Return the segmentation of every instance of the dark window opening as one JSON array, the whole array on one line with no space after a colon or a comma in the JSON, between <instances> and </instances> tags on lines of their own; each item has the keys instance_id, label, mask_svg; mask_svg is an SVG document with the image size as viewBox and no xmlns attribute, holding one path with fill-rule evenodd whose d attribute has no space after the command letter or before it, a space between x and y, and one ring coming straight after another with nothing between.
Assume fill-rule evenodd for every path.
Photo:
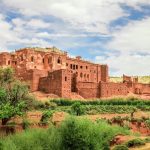
<instances>
[{"instance_id":1,"label":"dark window opening","mask_svg":"<svg viewBox=\"0 0 150 150\"><path fill-rule=\"evenodd\" d=\"M72 69L72 64L70 64L70 68Z\"/></svg>"},{"instance_id":2,"label":"dark window opening","mask_svg":"<svg viewBox=\"0 0 150 150\"><path fill-rule=\"evenodd\" d=\"M21 56L21 61L23 61L23 56Z\"/></svg>"},{"instance_id":3,"label":"dark window opening","mask_svg":"<svg viewBox=\"0 0 150 150\"><path fill-rule=\"evenodd\" d=\"M57 63L60 64L61 64L61 60L62 59L58 58Z\"/></svg>"},{"instance_id":4,"label":"dark window opening","mask_svg":"<svg viewBox=\"0 0 150 150\"><path fill-rule=\"evenodd\" d=\"M65 81L67 81L67 77L65 77Z\"/></svg>"},{"instance_id":5,"label":"dark window opening","mask_svg":"<svg viewBox=\"0 0 150 150\"><path fill-rule=\"evenodd\" d=\"M84 66L80 66L81 70L83 67Z\"/></svg>"},{"instance_id":6,"label":"dark window opening","mask_svg":"<svg viewBox=\"0 0 150 150\"><path fill-rule=\"evenodd\" d=\"M68 63L66 63L66 66L68 66Z\"/></svg>"},{"instance_id":7,"label":"dark window opening","mask_svg":"<svg viewBox=\"0 0 150 150\"><path fill-rule=\"evenodd\" d=\"M48 63L50 64L52 62L52 58L50 58L52 57L48 58Z\"/></svg>"},{"instance_id":8,"label":"dark window opening","mask_svg":"<svg viewBox=\"0 0 150 150\"><path fill-rule=\"evenodd\" d=\"M75 70L75 65L73 65L73 70Z\"/></svg>"},{"instance_id":9,"label":"dark window opening","mask_svg":"<svg viewBox=\"0 0 150 150\"><path fill-rule=\"evenodd\" d=\"M34 57L32 55L31 60L31 62L34 62Z\"/></svg>"},{"instance_id":10,"label":"dark window opening","mask_svg":"<svg viewBox=\"0 0 150 150\"><path fill-rule=\"evenodd\" d=\"M8 62L8 65L10 65L10 59Z\"/></svg>"},{"instance_id":11,"label":"dark window opening","mask_svg":"<svg viewBox=\"0 0 150 150\"><path fill-rule=\"evenodd\" d=\"M81 79L83 75L81 72L80 75Z\"/></svg>"},{"instance_id":12,"label":"dark window opening","mask_svg":"<svg viewBox=\"0 0 150 150\"><path fill-rule=\"evenodd\" d=\"M88 66L86 66L86 69L88 69Z\"/></svg>"},{"instance_id":13,"label":"dark window opening","mask_svg":"<svg viewBox=\"0 0 150 150\"><path fill-rule=\"evenodd\" d=\"M43 59L43 64L45 61L43 57Z\"/></svg>"},{"instance_id":14,"label":"dark window opening","mask_svg":"<svg viewBox=\"0 0 150 150\"><path fill-rule=\"evenodd\" d=\"M76 69L78 69L78 65L76 65Z\"/></svg>"}]
</instances>

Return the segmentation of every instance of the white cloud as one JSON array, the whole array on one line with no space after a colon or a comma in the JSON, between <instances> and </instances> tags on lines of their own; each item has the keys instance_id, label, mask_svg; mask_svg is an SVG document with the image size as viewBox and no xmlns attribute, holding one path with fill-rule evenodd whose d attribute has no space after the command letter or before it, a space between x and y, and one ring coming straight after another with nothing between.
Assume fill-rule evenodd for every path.
<instances>
[{"instance_id":1,"label":"white cloud","mask_svg":"<svg viewBox=\"0 0 150 150\"><path fill-rule=\"evenodd\" d=\"M113 35L113 40L109 42L107 46L108 48L118 50L118 51L126 53L127 52L145 52L150 54L150 21L150 17L148 18L144 18L143 20L137 21L131 21L127 26L120 28L120 30L114 32Z\"/></svg>"},{"instance_id":2,"label":"white cloud","mask_svg":"<svg viewBox=\"0 0 150 150\"><path fill-rule=\"evenodd\" d=\"M110 50L114 49L120 52L119 56L112 55L112 51L107 53L108 57L97 56L96 59L97 62L103 62L108 64L112 70L116 70L115 75L120 75L124 73L136 75L137 74L148 74L149 72L147 68L150 66L150 55L144 56L135 54L138 53L150 53L150 29L149 31L150 23L150 18L145 18L139 21L130 21L125 27L121 27L110 34L109 27L111 21L115 20L121 17L131 15L124 11L120 4L124 4L132 7L142 12L141 5L146 5L150 4L150 0L79 0L26 0L22 1L18 0L1 0L0 6L8 8L6 10L17 12L23 16L22 18L16 18L8 22L6 20L4 16L5 12L0 16L0 49L7 49L12 46L15 47L14 45L29 46L39 46L44 47L49 46L50 43L45 40L45 38L54 40L58 39L58 42L56 46L69 47L69 48L77 46L88 45L98 45L102 47L102 42L97 42L97 41L86 43L79 41L73 41L71 38L87 37L86 31L91 32L90 36L100 36L103 34L107 36L111 36L114 38L105 46ZM52 16L62 20L62 22L52 23L44 21L44 17L48 18ZM53 32L48 31L52 30Z\"/></svg>"},{"instance_id":3,"label":"white cloud","mask_svg":"<svg viewBox=\"0 0 150 150\"><path fill-rule=\"evenodd\" d=\"M5 5L11 9L13 9L17 10L22 14L29 17L34 16L52 15L65 21L71 23L72 26L91 32L95 32L108 34L108 26L111 21L115 20L120 17L128 15L124 11L120 6L120 4L125 4L140 10L140 5L147 4L145 5L150 4L150 0L97 0L79 0L81 1L73 0L38 0L40 1L34 0L27 0L23 1L17 0L2 0L2 1ZM35 26L37 24L33 22L32 22Z\"/></svg>"},{"instance_id":4,"label":"white cloud","mask_svg":"<svg viewBox=\"0 0 150 150\"><path fill-rule=\"evenodd\" d=\"M97 62L101 63L99 62L107 63L109 65L109 69L114 70L111 73L111 75L118 76L122 76L123 74L130 75L150 75L149 69L150 65L150 55L143 56L139 55L135 55L125 54L127 55L111 56L106 58L101 56L96 56L96 62Z\"/></svg>"},{"instance_id":5,"label":"white cloud","mask_svg":"<svg viewBox=\"0 0 150 150\"><path fill-rule=\"evenodd\" d=\"M1 38L0 45L0 51L5 51L9 49L11 48L9 47L17 47L18 45L25 46L42 46L40 47L50 46L50 42L48 42L41 38L39 38L35 35L37 34L41 31L38 31L39 28L44 28L49 26L49 24L44 22L39 19L23 20L19 18L13 19L12 22L7 22L5 16L1 14L0 15L0 40ZM42 35L42 32L41 33Z\"/></svg>"}]
</instances>

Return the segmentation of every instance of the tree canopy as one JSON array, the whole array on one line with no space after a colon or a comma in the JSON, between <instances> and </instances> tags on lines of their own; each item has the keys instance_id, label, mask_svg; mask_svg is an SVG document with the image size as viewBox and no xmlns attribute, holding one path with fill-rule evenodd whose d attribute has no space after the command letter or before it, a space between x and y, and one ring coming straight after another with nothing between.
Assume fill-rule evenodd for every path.
<instances>
[{"instance_id":1,"label":"tree canopy","mask_svg":"<svg viewBox=\"0 0 150 150\"><path fill-rule=\"evenodd\" d=\"M17 115L22 115L25 110L26 106L26 102L25 101L28 97L28 95L29 93L27 84L20 81L14 78L14 70L11 68L0 68L0 119L2 120L2 124L4 125L13 117Z\"/></svg>"}]
</instances>

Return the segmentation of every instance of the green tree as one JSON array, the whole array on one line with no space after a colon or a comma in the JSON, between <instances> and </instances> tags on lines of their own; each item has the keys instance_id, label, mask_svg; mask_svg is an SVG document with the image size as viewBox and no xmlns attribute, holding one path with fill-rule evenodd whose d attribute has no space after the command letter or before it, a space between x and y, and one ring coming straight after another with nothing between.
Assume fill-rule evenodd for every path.
<instances>
[{"instance_id":1,"label":"green tree","mask_svg":"<svg viewBox=\"0 0 150 150\"><path fill-rule=\"evenodd\" d=\"M22 115L25 110L26 106L26 100L28 97L29 93L27 84L24 83L14 78L14 72L12 68L0 68L0 86L1 84L0 93L0 118L2 121L2 125L8 124L6 123L13 117L17 115Z\"/></svg>"},{"instance_id":2,"label":"green tree","mask_svg":"<svg viewBox=\"0 0 150 150\"><path fill-rule=\"evenodd\" d=\"M74 113L78 116L79 116L83 114L84 114L84 108L81 104L80 102L74 102L76 103L72 104L71 108Z\"/></svg>"}]
</instances>

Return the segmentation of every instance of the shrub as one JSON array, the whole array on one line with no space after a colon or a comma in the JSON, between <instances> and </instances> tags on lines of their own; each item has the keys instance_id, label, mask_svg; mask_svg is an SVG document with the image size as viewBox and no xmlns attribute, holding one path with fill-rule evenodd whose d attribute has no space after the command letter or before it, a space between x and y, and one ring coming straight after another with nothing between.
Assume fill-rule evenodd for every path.
<instances>
[{"instance_id":1,"label":"shrub","mask_svg":"<svg viewBox=\"0 0 150 150\"><path fill-rule=\"evenodd\" d=\"M40 123L43 125L47 125L49 122L50 116L51 118L54 112L52 111L44 111L41 118Z\"/></svg>"},{"instance_id":2,"label":"shrub","mask_svg":"<svg viewBox=\"0 0 150 150\"><path fill-rule=\"evenodd\" d=\"M118 134L128 134L129 132L123 128L122 128L118 126L113 126L109 125L106 121L100 120L98 122L92 122L91 120L78 118L74 117L70 117L64 121L57 128L52 125L51 125L49 129L41 129L27 130L23 133L10 136L3 139L1 145L2 149L7 150L109 150L109 144L112 139Z\"/></svg>"},{"instance_id":3,"label":"shrub","mask_svg":"<svg viewBox=\"0 0 150 150\"><path fill-rule=\"evenodd\" d=\"M82 106L80 102L78 102L74 103L71 107L71 108L73 112L74 113L78 116L79 116L83 114L84 114L84 107Z\"/></svg>"},{"instance_id":4,"label":"shrub","mask_svg":"<svg viewBox=\"0 0 150 150\"><path fill-rule=\"evenodd\" d=\"M138 146L145 145L145 144L144 140L140 139L135 139L131 140L126 143L127 147L134 147Z\"/></svg>"},{"instance_id":5,"label":"shrub","mask_svg":"<svg viewBox=\"0 0 150 150\"><path fill-rule=\"evenodd\" d=\"M114 147L113 150L128 150L128 147L125 145L118 145Z\"/></svg>"},{"instance_id":6,"label":"shrub","mask_svg":"<svg viewBox=\"0 0 150 150\"><path fill-rule=\"evenodd\" d=\"M63 122L63 123L61 127L60 128L61 135L62 139L62 150L91 150L89 149L95 150L104 149L108 144L108 140L103 142L103 138L102 134L103 132L99 127L99 125L90 121L85 119L81 120L81 119L70 118ZM105 135L105 137L106 139L108 135Z\"/></svg>"},{"instance_id":7,"label":"shrub","mask_svg":"<svg viewBox=\"0 0 150 150\"><path fill-rule=\"evenodd\" d=\"M53 102L45 102L45 108L46 108L49 109L47 108L54 110L57 106L57 104Z\"/></svg>"},{"instance_id":8,"label":"shrub","mask_svg":"<svg viewBox=\"0 0 150 150\"><path fill-rule=\"evenodd\" d=\"M22 127L24 130L28 129L31 123L26 119L23 119L22 123Z\"/></svg>"}]
</instances>

